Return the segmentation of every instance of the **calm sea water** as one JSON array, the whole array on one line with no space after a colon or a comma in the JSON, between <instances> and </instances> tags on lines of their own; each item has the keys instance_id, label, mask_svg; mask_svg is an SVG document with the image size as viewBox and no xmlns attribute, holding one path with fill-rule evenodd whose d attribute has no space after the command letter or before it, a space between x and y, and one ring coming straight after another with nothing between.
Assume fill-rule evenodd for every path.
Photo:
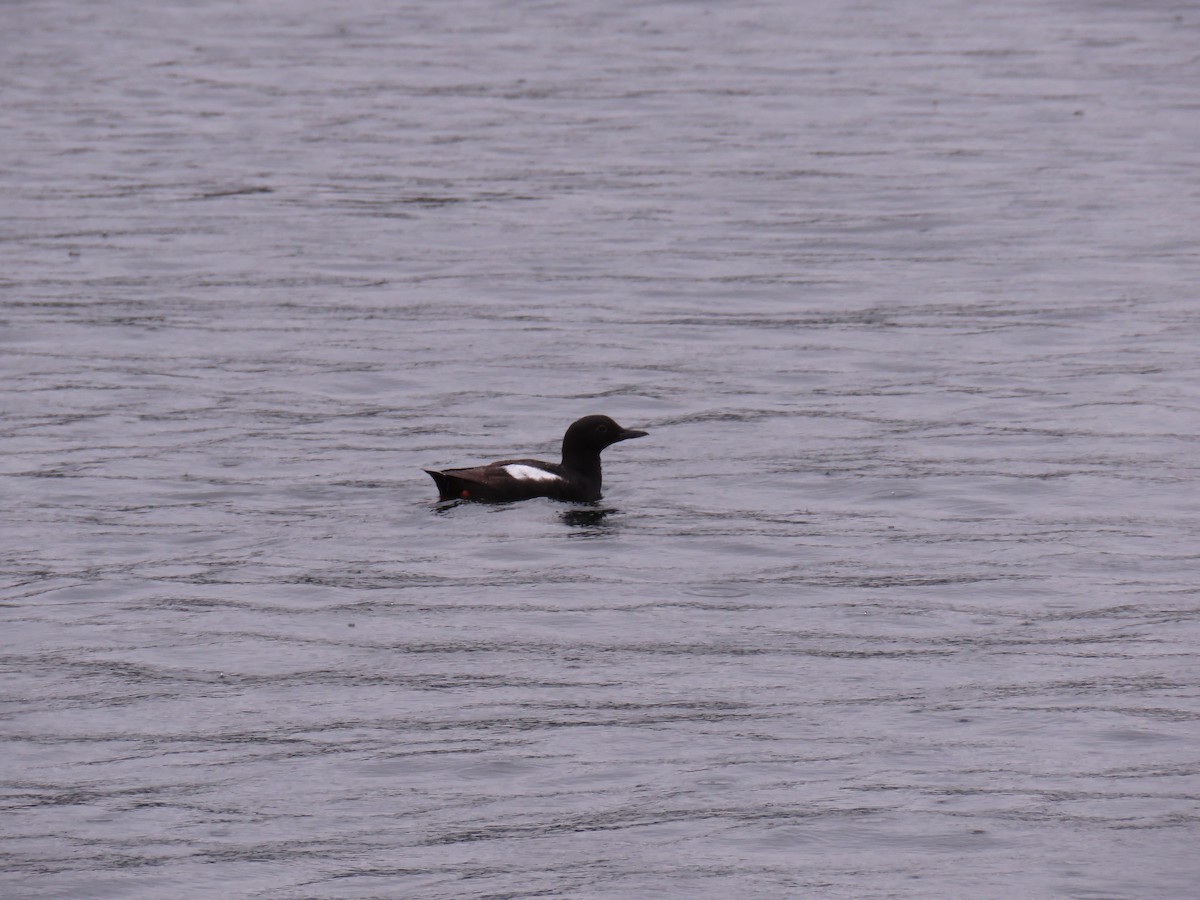
<instances>
[{"instance_id":1,"label":"calm sea water","mask_svg":"<svg viewBox=\"0 0 1200 900\"><path fill-rule=\"evenodd\" d=\"M1187 2L415 2L17 2L1 5L0 480L3 531L0 891L6 898L1194 897L1200 873L1200 362L1200 9ZM607 451L603 503L439 507L423 468L554 453L567 423L595 411L652 434Z\"/></svg>"}]
</instances>

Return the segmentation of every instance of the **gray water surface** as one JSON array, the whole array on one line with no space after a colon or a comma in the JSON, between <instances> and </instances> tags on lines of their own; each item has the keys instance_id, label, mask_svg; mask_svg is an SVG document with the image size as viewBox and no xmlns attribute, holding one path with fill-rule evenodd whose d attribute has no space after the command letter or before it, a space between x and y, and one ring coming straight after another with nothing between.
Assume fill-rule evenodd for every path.
<instances>
[{"instance_id":1,"label":"gray water surface","mask_svg":"<svg viewBox=\"0 0 1200 900\"><path fill-rule=\"evenodd\" d=\"M0 557L3 561L0 892L5 898L965 897L1192 898L1200 875L1200 361L1200 10L1188 3L501 2L38 2L0 5L0 306ZM566 424L596 411L651 435L607 451L602 503L439 506L423 469L555 453Z\"/></svg>"}]
</instances>

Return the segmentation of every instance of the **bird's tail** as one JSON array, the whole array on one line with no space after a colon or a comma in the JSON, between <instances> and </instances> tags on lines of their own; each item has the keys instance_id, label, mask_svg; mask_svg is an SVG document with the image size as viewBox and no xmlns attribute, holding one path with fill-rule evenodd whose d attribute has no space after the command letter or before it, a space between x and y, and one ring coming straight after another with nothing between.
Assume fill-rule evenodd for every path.
<instances>
[{"instance_id":1,"label":"bird's tail","mask_svg":"<svg viewBox=\"0 0 1200 900\"><path fill-rule=\"evenodd\" d=\"M441 472L430 470L423 470L435 480L439 493L439 499L461 499L466 488L464 482L454 476Z\"/></svg>"}]
</instances>

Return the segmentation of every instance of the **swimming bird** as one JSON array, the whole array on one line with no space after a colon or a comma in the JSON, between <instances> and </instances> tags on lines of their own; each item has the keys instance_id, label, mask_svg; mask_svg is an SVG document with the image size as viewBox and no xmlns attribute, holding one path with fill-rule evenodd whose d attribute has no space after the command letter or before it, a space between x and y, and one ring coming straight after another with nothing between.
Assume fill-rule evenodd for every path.
<instances>
[{"instance_id":1,"label":"swimming bird","mask_svg":"<svg viewBox=\"0 0 1200 900\"><path fill-rule=\"evenodd\" d=\"M646 436L647 432L624 428L605 415L589 415L571 423L563 438L561 463L555 464L533 459L502 460L481 466L440 471L425 470L436 482L441 500L452 499L504 502L541 497L578 502L594 501L600 499L602 482L600 454L608 446L621 441Z\"/></svg>"}]
</instances>

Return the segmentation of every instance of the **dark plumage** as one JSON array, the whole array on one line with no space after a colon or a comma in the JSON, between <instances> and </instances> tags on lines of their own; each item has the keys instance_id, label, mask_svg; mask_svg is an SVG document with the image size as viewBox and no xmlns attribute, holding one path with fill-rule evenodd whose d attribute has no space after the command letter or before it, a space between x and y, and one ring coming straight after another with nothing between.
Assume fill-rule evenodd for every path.
<instances>
[{"instance_id":1,"label":"dark plumage","mask_svg":"<svg viewBox=\"0 0 1200 900\"><path fill-rule=\"evenodd\" d=\"M484 466L437 471L425 470L436 482L441 499L457 499L502 502L544 497L565 501L586 502L600 499L602 482L600 454L606 447L624 440L645 436L647 432L623 428L608 416L592 415L577 420L569 427L563 439L561 463L556 464L530 459L501 460Z\"/></svg>"}]
</instances>

